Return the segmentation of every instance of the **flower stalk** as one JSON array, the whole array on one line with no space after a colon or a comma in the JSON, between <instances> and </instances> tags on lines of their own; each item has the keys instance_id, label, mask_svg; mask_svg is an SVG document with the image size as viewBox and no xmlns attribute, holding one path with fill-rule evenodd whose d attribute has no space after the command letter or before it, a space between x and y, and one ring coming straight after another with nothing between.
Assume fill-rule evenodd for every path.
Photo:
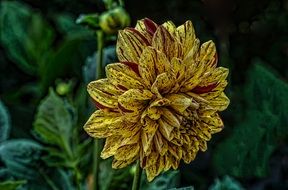
<instances>
[{"instance_id":1,"label":"flower stalk","mask_svg":"<svg viewBox=\"0 0 288 190\"><path fill-rule=\"evenodd\" d=\"M92 189L94 190L98 190L99 188L98 184L99 180L99 172L100 158L101 144L100 139L96 138L97 139L94 139L93 159L93 167L92 171L93 179ZM103 65L103 55L104 39L104 35L102 30L98 30L96 33L97 37L97 48L98 54L97 52L96 73L96 79L99 79L103 77L103 69L102 71Z\"/></svg>"},{"instance_id":2,"label":"flower stalk","mask_svg":"<svg viewBox=\"0 0 288 190\"><path fill-rule=\"evenodd\" d=\"M142 169L141 169L139 160L137 160L136 165L136 170L134 174L133 184L132 186L132 190L139 190L141 179Z\"/></svg>"}]
</instances>

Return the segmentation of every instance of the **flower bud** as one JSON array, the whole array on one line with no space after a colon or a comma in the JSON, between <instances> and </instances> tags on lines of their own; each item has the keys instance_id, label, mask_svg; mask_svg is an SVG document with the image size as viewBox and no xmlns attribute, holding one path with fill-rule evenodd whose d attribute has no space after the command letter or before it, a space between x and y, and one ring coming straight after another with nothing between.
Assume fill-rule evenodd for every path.
<instances>
[{"instance_id":1,"label":"flower bud","mask_svg":"<svg viewBox=\"0 0 288 190\"><path fill-rule=\"evenodd\" d=\"M130 17L128 13L121 7L117 7L113 9L103 13L100 16L99 24L101 28L105 33L109 34L113 34L117 33L117 31L126 27L130 25Z\"/></svg>"}]
</instances>

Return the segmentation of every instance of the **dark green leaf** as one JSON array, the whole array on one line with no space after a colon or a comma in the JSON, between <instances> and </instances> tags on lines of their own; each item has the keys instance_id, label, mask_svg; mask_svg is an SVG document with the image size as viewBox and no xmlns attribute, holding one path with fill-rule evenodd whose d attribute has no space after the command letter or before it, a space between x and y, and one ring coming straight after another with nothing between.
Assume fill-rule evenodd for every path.
<instances>
[{"instance_id":1,"label":"dark green leaf","mask_svg":"<svg viewBox=\"0 0 288 190\"><path fill-rule=\"evenodd\" d=\"M48 144L52 145L56 145L64 150L66 150L68 144L71 140L73 128L77 119L74 108L69 104L56 95L53 90L50 90L49 94L41 103L39 107L34 124L34 131L36 135L40 137L41 141Z\"/></svg>"},{"instance_id":2,"label":"dark green leaf","mask_svg":"<svg viewBox=\"0 0 288 190\"><path fill-rule=\"evenodd\" d=\"M214 183L209 189L210 190L244 190L244 189L240 184L239 182L238 182L234 179L228 176L225 176L223 179L223 180L216 179Z\"/></svg>"},{"instance_id":3,"label":"dark green leaf","mask_svg":"<svg viewBox=\"0 0 288 190\"><path fill-rule=\"evenodd\" d=\"M0 143L4 141L9 137L10 125L10 118L8 114L7 110L4 106L2 102L0 100Z\"/></svg>"},{"instance_id":4,"label":"dark green leaf","mask_svg":"<svg viewBox=\"0 0 288 190\"><path fill-rule=\"evenodd\" d=\"M24 180L15 181L7 180L9 181L0 182L0 190L15 190L22 185L26 183L26 181Z\"/></svg>"},{"instance_id":5,"label":"dark green leaf","mask_svg":"<svg viewBox=\"0 0 288 190\"><path fill-rule=\"evenodd\" d=\"M166 172L156 177L153 181L149 183L146 179L146 177L147 176L143 175L142 176L141 190L165 190L177 187L178 185L179 187L180 176L179 171L168 171L170 172ZM144 174L144 172L142 173Z\"/></svg>"},{"instance_id":6,"label":"dark green leaf","mask_svg":"<svg viewBox=\"0 0 288 190\"><path fill-rule=\"evenodd\" d=\"M14 176L20 179L28 179L26 180L33 179L39 177L39 165L41 165L40 159L42 152L42 146L35 142L30 140L22 139L18 139L16 140L11 140L4 142L0 145L0 157L4 164L6 168L8 168L10 173Z\"/></svg>"},{"instance_id":7,"label":"dark green leaf","mask_svg":"<svg viewBox=\"0 0 288 190\"><path fill-rule=\"evenodd\" d=\"M103 190L112 190L125 189L129 189L129 182L133 181L132 180L132 177L129 170L130 168L131 167L127 167L122 169L118 169L116 170L111 168L112 164L112 159L108 159L101 162L100 169L101 172L100 173L99 180L100 178L100 189Z\"/></svg>"},{"instance_id":8,"label":"dark green leaf","mask_svg":"<svg viewBox=\"0 0 288 190\"><path fill-rule=\"evenodd\" d=\"M0 41L12 60L22 69L27 73L32 74L37 74L39 66L43 65L45 60L44 59L49 53L49 49L54 39L54 33L51 27L42 19L41 15L22 3L14 1L2 1L0 5Z\"/></svg>"},{"instance_id":9,"label":"dark green leaf","mask_svg":"<svg viewBox=\"0 0 288 190\"><path fill-rule=\"evenodd\" d=\"M249 72L249 79L245 87L243 96L244 96L246 107L238 113L244 113L243 117L238 117L238 119L235 123L235 127L231 135L224 141L218 145L214 158L214 165L221 174L228 174L241 177L261 177L266 176L269 170L268 166L270 157L275 148L284 138L288 136L287 125L288 121L287 112L288 103L287 99L288 93L288 84L281 80L275 75L260 64L256 64Z\"/></svg>"}]
</instances>

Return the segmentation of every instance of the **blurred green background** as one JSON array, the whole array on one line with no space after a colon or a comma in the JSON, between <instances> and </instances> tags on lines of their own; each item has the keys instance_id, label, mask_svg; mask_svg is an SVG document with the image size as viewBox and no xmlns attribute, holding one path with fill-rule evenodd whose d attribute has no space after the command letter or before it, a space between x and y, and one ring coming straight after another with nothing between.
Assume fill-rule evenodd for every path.
<instances>
[{"instance_id":1,"label":"blurred green background","mask_svg":"<svg viewBox=\"0 0 288 190\"><path fill-rule=\"evenodd\" d=\"M93 109L87 99L86 84L95 78L97 39L94 31L75 22L79 15L104 12L106 4L99 0L52 0L48 1L34 0L11 1L1 0L0 6L0 190L37 190L88 189L91 182L92 152L92 142L81 128ZM131 26L135 26L137 20L147 17L160 24L171 19L177 26L188 20L192 20L198 37L203 41L211 39L216 42L220 59L219 65L230 68L229 83L227 94L232 104L221 114L226 127L221 133L214 135L205 153L200 153L190 165L181 164L180 170L167 172L148 184L143 176L141 186L141 190L181 189L218 190L238 190L242 189L261 190L288 190L288 38L288 0L169 0L164 1L149 0L141 1L125 0L125 8L131 17ZM105 160L100 163L100 190L119 190L130 189L134 171L133 166L119 170L111 170L111 160ZM115 34L105 37L104 60L105 64L116 61L115 52Z\"/></svg>"}]
</instances>

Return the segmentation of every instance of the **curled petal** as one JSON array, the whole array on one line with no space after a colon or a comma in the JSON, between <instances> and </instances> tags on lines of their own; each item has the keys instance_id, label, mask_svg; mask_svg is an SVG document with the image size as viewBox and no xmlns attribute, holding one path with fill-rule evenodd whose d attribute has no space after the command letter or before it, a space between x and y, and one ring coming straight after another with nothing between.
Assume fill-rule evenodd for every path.
<instances>
[{"instance_id":1,"label":"curled petal","mask_svg":"<svg viewBox=\"0 0 288 190\"><path fill-rule=\"evenodd\" d=\"M126 62L124 61L138 63L139 58L144 48L149 45L149 43L145 37L138 31L135 29L128 28L120 31L119 30L117 43L116 47L116 51L118 56L118 59L122 62Z\"/></svg>"},{"instance_id":2,"label":"curled petal","mask_svg":"<svg viewBox=\"0 0 288 190\"><path fill-rule=\"evenodd\" d=\"M170 79L172 79L171 76L170 77L167 73L163 73L159 75L158 75L156 79L151 88L151 91L156 94L160 98L162 98L162 93L166 93L169 92L172 87L174 82Z\"/></svg>"},{"instance_id":3,"label":"curled petal","mask_svg":"<svg viewBox=\"0 0 288 190\"><path fill-rule=\"evenodd\" d=\"M118 88L125 90L134 88L138 88L139 89L144 88L143 83L142 85L141 79L130 67L124 64L120 63L114 63L116 64L111 64L106 66L106 74L109 81L112 84Z\"/></svg>"},{"instance_id":4,"label":"curled petal","mask_svg":"<svg viewBox=\"0 0 288 190\"><path fill-rule=\"evenodd\" d=\"M119 105L118 105L120 110L128 117L131 118L131 122L134 122L134 120L137 121L141 114L140 113L142 112L146 105L149 101L154 95L149 91L147 90L131 89L121 95L118 99Z\"/></svg>"},{"instance_id":5,"label":"curled petal","mask_svg":"<svg viewBox=\"0 0 288 190\"><path fill-rule=\"evenodd\" d=\"M151 20L147 18L143 19L142 19L137 22L135 29L139 31L147 40L150 44L152 42L152 38L154 34L155 33L158 26L158 25Z\"/></svg>"},{"instance_id":6,"label":"curled petal","mask_svg":"<svg viewBox=\"0 0 288 190\"><path fill-rule=\"evenodd\" d=\"M113 131L111 130L110 129L116 126L120 126L123 125L123 119L121 114L120 113L112 112L106 112L101 110L97 110L91 115L89 119L84 126L84 130L91 136L95 138L95 137L100 138L104 138L110 136L111 136Z\"/></svg>"},{"instance_id":7,"label":"curled petal","mask_svg":"<svg viewBox=\"0 0 288 190\"><path fill-rule=\"evenodd\" d=\"M168 123L168 122L163 119L160 118L158 121L159 127L159 129L162 135L169 141L171 141L173 139L173 135L172 132L174 128L173 126Z\"/></svg>"},{"instance_id":8,"label":"curled petal","mask_svg":"<svg viewBox=\"0 0 288 190\"><path fill-rule=\"evenodd\" d=\"M171 102L169 106L170 106L178 113L183 113L188 107L192 105L192 99L182 94L168 94L168 95L164 97L166 98Z\"/></svg>"},{"instance_id":9,"label":"curled petal","mask_svg":"<svg viewBox=\"0 0 288 190\"><path fill-rule=\"evenodd\" d=\"M166 108L162 108L162 116L165 121L172 126L178 128L180 127L180 122L177 116L170 110Z\"/></svg>"}]
</instances>

